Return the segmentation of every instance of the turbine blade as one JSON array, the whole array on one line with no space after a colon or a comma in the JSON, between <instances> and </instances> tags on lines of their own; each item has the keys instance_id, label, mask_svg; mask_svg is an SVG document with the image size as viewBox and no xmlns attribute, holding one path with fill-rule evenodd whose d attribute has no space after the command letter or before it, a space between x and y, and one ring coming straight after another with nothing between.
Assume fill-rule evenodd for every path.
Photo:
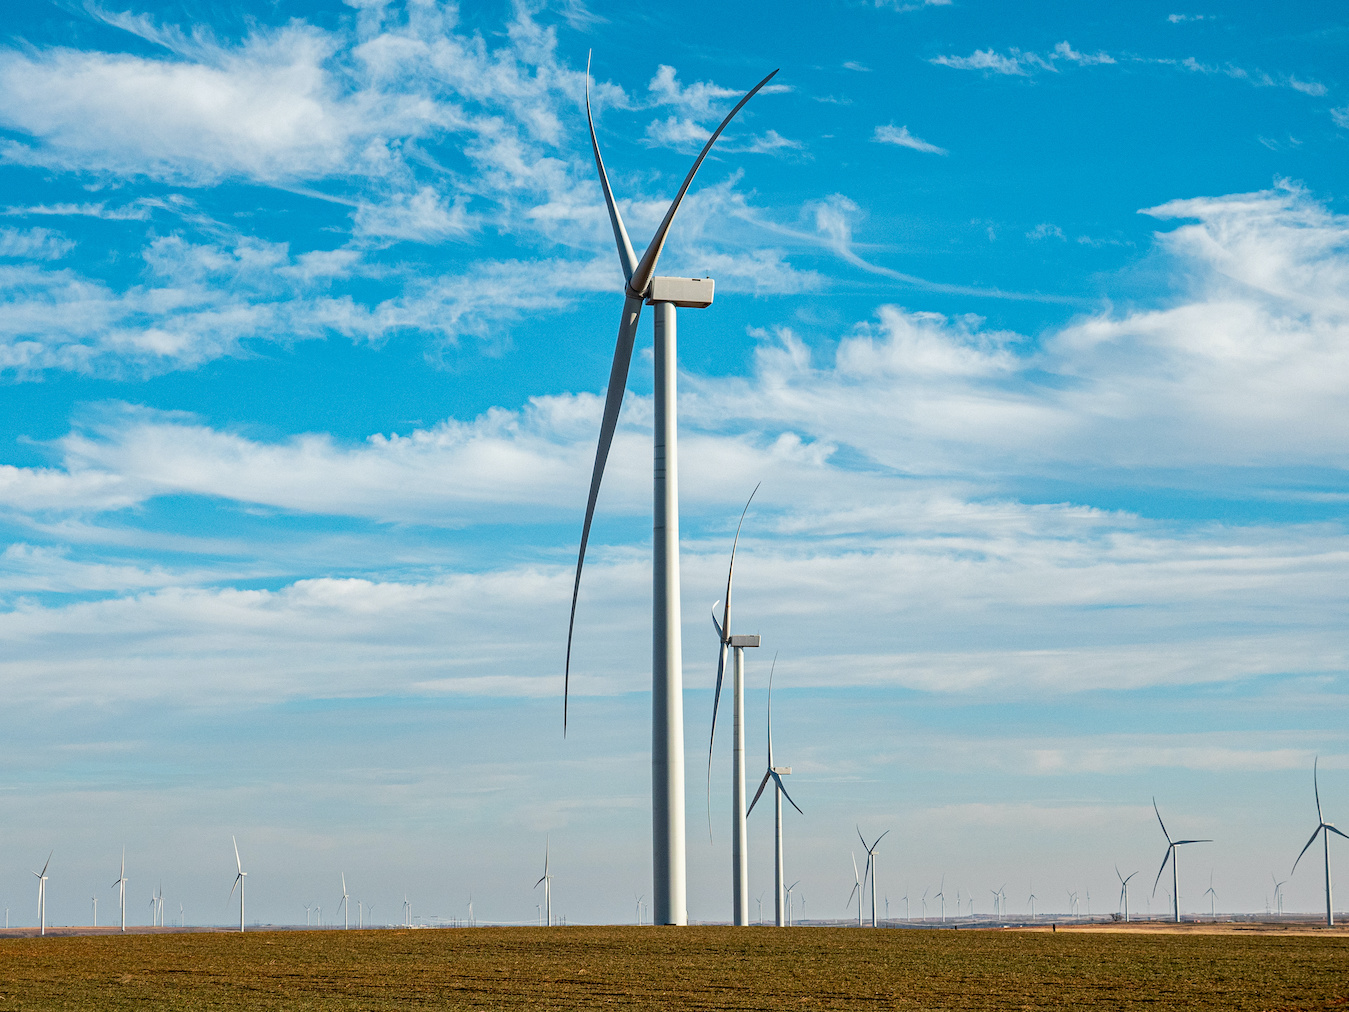
<instances>
[{"instance_id":1,"label":"turbine blade","mask_svg":"<svg viewBox=\"0 0 1349 1012\"><path fill-rule=\"evenodd\" d=\"M1154 809L1160 825L1169 844L1169 846L1172 842L1162 820L1154 797L1153 799Z\"/></svg>"},{"instance_id":2,"label":"turbine blade","mask_svg":"<svg viewBox=\"0 0 1349 1012\"><path fill-rule=\"evenodd\" d=\"M1349 840L1349 836L1344 833L1331 824L1323 824L1325 829L1338 835Z\"/></svg>"},{"instance_id":3,"label":"turbine blade","mask_svg":"<svg viewBox=\"0 0 1349 1012\"><path fill-rule=\"evenodd\" d=\"M239 873L242 874L241 862L239 857L239 853L237 847L237 841L232 834L232 841L236 858L236 863Z\"/></svg>"},{"instance_id":4,"label":"turbine blade","mask_svg":"<svg viewBox=\"0 0 1349 1012\"><path fill-rule=\"evenodd\" d=\"M718 620L717 615L717 609L721 602L719 599L712 607L712 619L717 636L719 641L723 641L726 639L723 626Z\"/></svg>"},{"instance_id":5,"label":"turbine blade","mask_svg":"<svg viewBox=\"0 0 1349 1012\"><path fill-rule=\"evenodd\" d=\"M886 835L891 831L887 830L881 834L872 845L871 849L874 850L878 845L881 840Z\"/></svg>"},{"instance_id":6,"label":"turbine blade","mask_svg":"<svg viewBox=\"0 0 1349 1012\"><path fill-rule=\"evenodd\" d=\"M644 296L655 273L656 264L664 245L674 217L696 173L715 142L730 122L740 110L778 71L774 70L745 95L728 114L710 137L695 161L668 210L664 219L633 272L627 288L630 296Z\"/></svg>"},{"instance_id":7,"label":"turbine blade","mask_svg":"<svg viewBox=\"0 0 1349 1012\"><path fill-rule=\"evenodd\" d=\"M720 645L714 693L714 702L709 739L709 752L707 774L707 795L709 839L712 843L712 829L710 803L710 785L715 737L715 729L718 712L720 694L723 682L727 652L727 645L724 636ZM717 622L714 613L713 622Z\"/></svg>"},{"instance_id":8,"label":"turbine blade","mask_svg":"<svg viewBox=\"0 0 1349 1012\"><path fill-rule=\"evenodd\" d=\"M1119 871L1117 864L1113 866L1116 872L1117 878L1121 881L1122 885L1124 881L1123 877Z\"/></svg>"},{"instance_id":9,"label":"turbine blade","mask_svg":"<svg viewBox=\"0 0 1349 1012\"><path fill-rule=\"evenodd\" d=\"M772 734L771 721L771 698L773 678L775 671L775 667L776 659L778 655L776 650L770 668L770 678L768 686L767 707L767 747L768 767L771 769L774 764L773 759Z\"/></svg>"},{"instance_id":10,"label":"turbine blade","mask_svg":"<svg viewBox=\"0 0 1349 1012\"><path fill-rule=\"evenodd\" d=\"M799 813L804 815L804 813L789 795L781 779L780 775L775 772L771 772L771 776L786 798Z\"/></svg>"},{"instance_id":11,"label":"turbine blade","mask_svg":"<svg viewBox=\"0 0 1349 1012\"><path fill-rule=\"evenodd\" d=\"M44 864L41 875L44 875L49 865L52 854L54 854L54 849L49 852L49 856L47 860Z\"/></svg>"},{"instance_id":12,"label":"turbine blade","mask_svg":"<svg viewBox=\"0 0 1349 1012\"><path fill-rule=\"evenodd\" d=\"M866 845L865 840L860 832L860 826L855 826L859 840L862 844L865 850L869 850Z\"/></svg>"},{"instance_id":13,"label":"turbine blade","mask_svg":"<svg viewBox=\"0 0 1349 1012\"><path fill-rule=\"evenodd\" d=\"M1318 814L1318 823L1324 823L1322 812L1319 800L1319 788L1317 767L1319 762L1319 756L1314 758L1314 790Z\"/></svg>"},{"instance_id":14,"label":"turbine blade","mask_svg":"<svg viewBox=\"0 0 1349 1012\"><path fill-rule=\"evenodd\" d=\"M1197 839L1193 840L1182 840L1173 842L1175 846L1205 842L1214 842L1210 839Z\"/></svg>"},{"instance_id":15,"label":"turbine blade","mask_svg":"<svg viewBox=\"0 0 1349 1012\"><path fill-rule=\"evenodd\" d=\"M755 485L755 487L742 510L742 514L738 522L729 563L722 624L723 636L729 636L733 572L736 552L738 545L738 539L744 519L750 504L761 483Z\"/></svg>"},{"instance_id":16,"label":"turbine blade","mask_svg":"<svg viewBox=\"0 0 1349 1012\"><path fill-rule=\"evenodd\" d=\"M1295 872L1297 865L1301 858L1316 840L1317 836L1321 833L1323 826L1319 825L1317 829L1311 836L1309 840L1300 853L1294 864L1290 875Z\"/></svg>"},{"instance_id":17,"label":"turbine blade","mask_svg":"<svg viewBox=\"0 0 1349 1012\"><path fill-rule=\"evenodd\" d=\"M770 779L773 775L770 769L764 776L752 801L746 813L747 817L752 811L763 792Z\"/></svg>"},{"instance_id":18,"label":"turbine blade","mask_svg":"<svg viewBox=\"0 0 1349 1012\"><path fill-rule=\"evenodd\" d=\"M570 656L574 632L574 622L582 568L599 490L622 404L642 302L639 298L629 297L625 301L611 371L581 538L571 604L564 676L564 738L567 730Z\"/></svg>"},{"instance_id":19,"label":"turbine blade","mask_svg":"<svg viewBox=\"0 0 1349 1012\"><path fill-rule=\"evenodd\" d=\"M1154 883L1152 894L1155 898L1155 892L1161 875L1165 868L1168 861L1172 859L1173 850L1173 846L1168 846L1164 859L1159 869L1158 874Z\"/></svg>"},{"instance_id":20,"label":"turbine blade","mask_svg":"<svg viewBox=\"0 0 1349 1012\"><path fill-rule=\"evenodd\" d=\"M626 282L630 283L637 259L613 195L596 137L590 103L590 57L588 53L586 87L586 109L591 143L601 184L614 234L620 261Z\"/></svg>"}]
</instances>

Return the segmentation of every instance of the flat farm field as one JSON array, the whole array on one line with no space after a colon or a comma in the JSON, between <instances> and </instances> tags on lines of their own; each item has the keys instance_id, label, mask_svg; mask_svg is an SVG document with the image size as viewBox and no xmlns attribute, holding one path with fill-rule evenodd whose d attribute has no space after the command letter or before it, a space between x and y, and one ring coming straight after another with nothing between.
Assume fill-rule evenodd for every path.
<instances>
[{"instance_id":1,"label":"flat farm field","mask_svg":"<svg viewBox=\"0 0 1349 1012\"><path fill-rule=\"evenodd\" d=\"M661 1010L908 1009L1167 1009L1279 1010L1336 1008L1349 1003L1349 936L1337 932L971 931L869 930L809 927L785 929L570 927L434 930L205 932L0 939L0 1010L235 1009L377 1010L434 1009L628 1008Z\"/></svg>"}]
</instances>

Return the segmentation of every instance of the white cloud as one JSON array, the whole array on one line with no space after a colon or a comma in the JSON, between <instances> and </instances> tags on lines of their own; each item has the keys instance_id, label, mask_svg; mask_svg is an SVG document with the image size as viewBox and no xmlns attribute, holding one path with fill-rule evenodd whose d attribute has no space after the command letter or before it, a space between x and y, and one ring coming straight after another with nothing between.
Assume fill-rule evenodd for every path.
<instances>
[{"instance_id":1,"label":"white cloud","mask_svg":"<svg viewBox=\"0 0 1349 1012\"><path fill-rule=\"evenodd\" d=\"M1023 65L1023 55L1017 50L1012 50L1010 56L1005 56L990 49L982 51L978 50L966 57L943 55L930 59L932 63L957 69L978 70L1007 75L1025 76L1027 72Z\"/></svg>"},{"instance_id":2,"label":"white cloud","mask_svg":"<svg viewBox=\"0 0 1349 1012\"><path fill-rule=\"evenodd\" d=\"M911 134L906 126L896 127L892 124L876 126L872 140L881 143L886 143L909 148L917 151L942 155L948 154L947 150Z\"/></svg>"},{"instance_id":3,"label":"white cloud","mask_svg":"<svg viewBox=\"0 0 1349 1012\"><path fill-rule=\"evenodd\" d=\"M1074 51L1066 40L1056 45L1051 59L1062 58L1085 66L1116 63L1115 59L1103 51L1099 51L1095 54L1085 54Z\"/></svg>"},{"instance_id":4,"label":"white cloud","mask_svg":"<svg viewBox=\"0 0 1349 1012\"><path fill-rule=\"evenodd\" d=\"M1341 108L1333 108L1329 111L1336 125L1343 128L1349 129L1349 106Z\"/></svg>"},{"instance_id":5,"label":"white cloud","mask_svg":"<svg viewBox=\"0 0 1349 1012\"><path fill-rule=\"evenodd\" d=\"M1040 223L1031 231L1026 233L1026 238L1034 240L1039 240L1049 238L1055 238L1062 241L1066 239L1064 232L1059 226L1051 223Z\"/></svg>"},{"instance_id":6,"label":"white cloud","mask_svg":"<svg viewBox=\"0 0 1349 1012\"><path fill-rule=\"evenodd\" d=\"M40 227L27 229L0 228L0 257L36 260L54 260L61 259L75 247L75 242L56 231Z\"/></svg>"}]
</instances>

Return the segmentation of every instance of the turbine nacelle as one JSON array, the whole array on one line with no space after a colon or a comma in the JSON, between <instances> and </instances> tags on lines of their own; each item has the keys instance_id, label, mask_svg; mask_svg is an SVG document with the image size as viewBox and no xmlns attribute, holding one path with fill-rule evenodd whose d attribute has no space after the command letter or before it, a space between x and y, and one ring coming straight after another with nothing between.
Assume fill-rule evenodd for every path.
<instances>
[{"instance_id":1,"label":"turbine nacelle","mask_svg":"<svg viewBox=\"0 0 1349 1012\"><path fill-rule=\"evenodd\" d=\"M647 305L654 305L659 302L670 303L680 308L706 308L712 305L714 293L714 280L710 278L663 277L659 276L653 278L644 298Z\"/></svg>"}]
</instances>

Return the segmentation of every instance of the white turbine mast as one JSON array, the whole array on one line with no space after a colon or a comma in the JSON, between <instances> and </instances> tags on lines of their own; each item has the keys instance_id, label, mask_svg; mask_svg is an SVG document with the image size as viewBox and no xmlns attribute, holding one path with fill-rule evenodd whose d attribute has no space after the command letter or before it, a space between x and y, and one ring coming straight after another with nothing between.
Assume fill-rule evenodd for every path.
<instances>
[{"instance_id":1,"label":"white turbine mast","mask_svg":"<svg viewBox=\"0 0 1349 1012\"><path fill-rule=\"evenodd\" d=\"M1318 835L1323 835L1326 902L1326 924L1333 927L1334 922L1332 900L1332 886L1329 855L1329 835L1333 833L1347 839L1346 834L1324 820L1319 799L1319 788L1317 767L1320 761L1317 756L1314 760L1314 791L1317 809L1318 825L1296 860L1290 875L1295 872L1298 862L1316 840Z\"/></svg>"},{"instance_id":2,"label":"white turbine mast","mask_svg":"<svg viewBox=\"0 0 1349 1012\"><path fill-rule=\"evenodd\" d=\"M345 877L344 872L341 873L342 889L342 893L338 903L342 906L344 914L344 930L349 929L349 897L345 883Z\"/></svg>"},{"instance_id":3,"label":"white turbine mast","mask_svg":"<svg viewBox=\"0 0 1349 1012\"><path fill-rule=\"evenodd\" d=\"M45 936L45 926L46 922L45 911L45 885L48 880L47 871L54 848L49 854L48 858L43 867L41 872L33 871L38 880L38 898L40 925L40 934Z\"/></svg>"},{"instance_id":4,"label":"white turbine mast","mask_svg":"<svg viewBox=\"0 0 1349 1012\"><path fill-rule=\"evenodd\" d=\"M1172 840L1162 820L1154 796L1153 801L1154 809L1160 825L1168 843L1168 847L1154 884L1152 895L1155 896L1156 888L1169 860L1173 871L1173 917L1175 923L1180 923L1178 880L1176 850L1179 846L1213 841L1209 839L1181 840Z\"/></svg>"},{"instance_id":5,"label":"white turbine mast","mask_svg":"<svg viewBox=\"0 0 1349 1012\"><path fill-rule=\"evenodd\" d=\"M114 881L110 888L119 888L119 901L121 917L121 930L124 934L126 930L126 886L129 881L125 875L125 847L122 856L121 868L119 875L119 879Z\"/></svg>"},{"instance_id":6,"label":"white turbine mast","mask_svg":"<svg viewBox=\"0 0 1349 1012\"><path fill-rule=\"evenodd\" d=\"M778 71L769 74L737 103L705 143L641 259L637 259L609 184L594 129L590 106L588 65L586 105L592 148L625 279L624 300L580 541L572 598L564 674L564 737L567 724L571 648L581 575L596 503L622 403L642 304L654 306L653 575L653 665L652 676L653 884L654 922L662 924L687 924L682 687L682 647L680 631L679 529L676 388L677 367L676 307L705 308L713 303L713 280L656 277L657 262L678 209L704 159L733 117Z\"/></svg>"},{"instance_id":7,"label":"white turbine mast","mask_svg":"<svg viewBox=\"0 0 1349 1012\"><path fill-rule=\"evenodd\" d=\"M237 886L240 896L240 933L244 931L245 920L244 891L245 879L248 873L243 871L235 837L232 834L232 841L236 858L237 874L231 889L230 897Z\"/></svg>"},{"instance_id":8,"label":"white turbine mast","mask_svg":"<svg viewBox=\"0 0 1349 1012\"><path fill-rule=\"evenodd\" d=\"M784 797L799 813L804 814L787 792L781 778L792 773L792 766L774 766L774 758L771 719L771 694L776 658L775 654L770 670L767 706L767 768L747 813L751 812L771 779L774 785L775 833L775 924L780 927L785 926L787 920L784 901L783 818L782 801Z\"/></svg>"},{"instance_id":9,"label":"white turbine mast","mask_svg":"<svg viewBox=\"0 0 1349 1012\"><path fill-rule=\"evenodd\" d=\"M732 924L739 926L749 925L747 813L745 801L744 666L744 649L760 647L760 635L731 635L730 624L733 573L739 534L748 508L759 487L757 483L742 511L733 542L721 621L717 619L718 602L712 606L712 619L719 643L719 652L709 746L707 792L710 842L711 838L711 812L710 789L716 722L728 648L733 650L733 685L732 840Z\"/></svg>"}]
</instances>

